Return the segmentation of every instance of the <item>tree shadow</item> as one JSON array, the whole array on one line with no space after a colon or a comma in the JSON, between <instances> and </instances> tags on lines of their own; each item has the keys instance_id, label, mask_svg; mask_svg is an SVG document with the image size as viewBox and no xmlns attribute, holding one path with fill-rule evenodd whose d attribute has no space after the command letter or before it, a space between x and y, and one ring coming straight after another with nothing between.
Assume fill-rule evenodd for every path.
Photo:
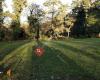
<instances>
[{"instance_id":1,"label":"tree shadow","mask_svg":"<svg viewBox=\"0 0 100 80\"><path fill-rule=\"evenodd\" d=\"M35 55L33 55L33 62L35 71L36 75L35 73L35 78L37 78L39 80L96 80L94 76L93 75L89 73L80 66L73 60L69 58L69 57L65 55L59 50L54 48L55 47L50 47L46 45L42 44L44 46L45 52L43 56L42 57L38 57Z\"/></svg>"},{"instance_id":2,"label":"tree shadow","mask_svg":"<svg viewBox=\"0 0 100 80\"><path fill-rule=\"evenodd\" d=\"M0 60L1 62L4 58L5 57L8 55L10 55L8 54L12 52L23 45L27 43L28 42L23 42L19 44L14 45L16 44L10 45L12 46L9 46L3 50L1 51L0 52Z\"/></svg>"},{"instance_id":3,"label":"tree shadow","mask_svg":"<svg viewBox=\"0 0 100 80\"><path fill-rule=\"evenodd\" d=\"M61 48L65 47L70 50L74 52L76 52L89 57L99 62L100 60L100 56L96 56L94 52L94 54L86 51L83 49L84 50L76 48L72 46L61 43L57 42L52 42L58 46L63 47Z\"/></svg>"}]
</instances>

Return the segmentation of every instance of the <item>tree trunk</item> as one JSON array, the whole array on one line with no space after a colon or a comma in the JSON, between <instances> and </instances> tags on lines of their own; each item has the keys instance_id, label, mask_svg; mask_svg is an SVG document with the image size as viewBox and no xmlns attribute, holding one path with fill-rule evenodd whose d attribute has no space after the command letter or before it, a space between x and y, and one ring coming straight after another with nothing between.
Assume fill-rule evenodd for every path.
<instances>
[{"instance_id":1,"label":"tree trunk","mask_svg":"<svg viewBox=\"0 0 100 80\"><path fill-rule=\"evenodd\" d=\"M0 27L1 29L3 23L3 19L2 12L3 14L2 2L4 1L0 1Z\"/></svg>"},{"instance_id":2,"label":"tree trunk","mask_svg":"<svg viewBox=\"0 0 100 80\"><path fill-rule=\"evenodd\" d=\"M67 38L69 38L69 36L70 32L68 30L67 34L68 32Z\"/></svg>"},{"instance_id":3,"label":"tree trunk","mask_svg":"<svg viewBox=\"0 0 100 80\"><path fill-rule=\"evenodd\" d=\"M36 40L39 41L39 40L40 34L39 36L40 32L40 26L38 22L37 29Z\"/></svg>"}]
</instances>

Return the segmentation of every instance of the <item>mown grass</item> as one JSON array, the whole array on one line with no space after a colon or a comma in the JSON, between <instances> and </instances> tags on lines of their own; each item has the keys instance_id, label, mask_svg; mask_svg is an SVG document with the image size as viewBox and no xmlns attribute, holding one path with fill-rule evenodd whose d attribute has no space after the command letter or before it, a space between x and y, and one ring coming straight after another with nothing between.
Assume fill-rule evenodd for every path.
<instances>
[{"instance_id":1,"label":"mown grass","mask_svg":"<svg viewBox=\"0 0 100 80\"><path fill-rule=\"evenodd\" d=\"M100 78L99 76L100 72L100 39L81 39L79 40L71 40L59 41L43 42L47 45L54 48L55 49L57 49L60 53L60 55L64 55L64 57L66 57L72 60L71 63L73 64L73 62L77 64L80 67L76 67L79 69L75 69L75 67L76 66L72 65L69 66L73 68L72 69L68 69L67 66L65 71L64 69L64 72L70 70L74 69L72 73L73 76L75 76L75 74L79 75L75 77L77 77L76 79L74 78L74 80L99 80ZM60 57L66 62L67 62L69 61L65 59L67 58ZM69 72L67 73L64 75L69 74ZM80 71L81 75L78 74ZM72 77L71 75L68 77ZM56 52L55 50L55 52L54 55ZM75 72L76 71L78 72Z\"/></svg>"},{"instance_id":2,"label":"mown grass","mask_svg":"<svg viewBox=\"0 0 100 80\"><path fill-rule=\"evenodd\" d=\"M39 57L35 55L34 50L35 50L37 46L35 41L30 42L24 45L20 46L12 51L6 56L4 58L1 62L5 62L6 63L9 58L9 61L7 62L12 62L13 64L11 68L13 70L13 74L12 76L14 80L100 80L100 44L100 39L70 39L68 40L45 41L41 41L39 46L43 48L44 48L45 52L44 52L43 56ZM7 78L6 74L4 78L3 76L3 80L7 80Z\"/></svg>"},{"instance_id":3,"label":"mown grass","mask_svg":"<svg viewBox=\"0 0 100 80\"><path fill-rule=\"evenodd\" d=\"M11 42L7 42L3 43L5 42L0 42L0 60L1 62L4 58L6 56L13 51L18 48L22 45L29 42L30 41L15 41Z\"/></svg>"},{"instance_id":4,"label":"mown grass","mask_svg":"<svg viewBox=\"0 0 100 80\"><path fill-rule=\"evenodd\" d=\"M30 77L28 76L32 73L29 72L33 69L31 68L32 66L31 60L32 61L31 59L32 55L31 53L32 49L32 42L30 45L30 41L29 43L26 43L15 50L10 53L8 53L10 54L6 56L1 62L5 64L6 65L11 64L10 70L11 68L12 72L12 78L15 80L26 80L24 79L28 80ZM3 78L3 80L7 80L10 78L6 76L8 75L4 75ZM31 66L28 65L31 63Z\"/></svg>"}]
</instances>

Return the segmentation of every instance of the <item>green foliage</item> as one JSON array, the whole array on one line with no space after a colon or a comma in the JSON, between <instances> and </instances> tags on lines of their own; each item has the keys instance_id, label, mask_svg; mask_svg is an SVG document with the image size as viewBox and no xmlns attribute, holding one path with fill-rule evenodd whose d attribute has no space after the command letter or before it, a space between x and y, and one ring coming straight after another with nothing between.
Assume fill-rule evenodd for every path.
<instances>
[{"instance_id":1,"label":"green foliage","mask_svg":"<svg viewBox=\"0 0 100 80\"><path fill-rule=\"evenodd\" d=\"M85 9L89 9L91 6L91 0L82 0L82 3Z\"/></svg>"},{"instance_id":2,"label":"green foliage","mask_svg":"<svg viewBox=\"0 0 100 80\"><path fill-rule=\"evenodd\" d=\"M5 35L4 30L0 29L0 41L2 41L4 39Z\"/></svg>"},{"instance_id":3,"label":"green foliage","mask_svg":"<svg viewBox=\"0 0 100 80\"><path fill-rule=\"evenodd\" d=\"M20 22L17 20L13 20L11 24L11 27L12 29L20 26Z\"/></svg>"},{"instance_id":4,"label":"green foliage","mask_svg":"<svg viewBox=\"0 0 100 80\"><path fill-rule=\"evenodd\" d=\"M15 27L17 28L14 28L12 33L13 37L13 40L23 40L27 38L27 34L25 32L23 28Z\"/></svg>"},{"instance_id":5,"label":"green foliage","mask_svg":"<svg viewBox=\"0 0 100 80\"><path fill-rule=\"evenodd\" d=\"M3 9L2 4L4 0L0 0L0 29L2 27L3 23L3 15L2 17L3 13Z\"/></svg>"},{"instance_id":6,"label":"green foliage","mask_svg":"<svg viewBox=\"0 0 100 80\"><path fill-rule=\"evenodd\" d=\"M92 7L96 7L100 9L100 1L99 0L95 0L97 1L93 2Z\"/></svg>"},{"instance_id":7,"label":"green foliage","mask_svg":"<svg viewBox=\"0 0 100 80\"><path fill-rule=\"evenodd\" d=\"M75 21L74 25L72 29L72 33L71 31L72 35L74 35L76 37L80 37L85 36L86 30L86 15L83 5L80 7L79 8L79 9L77 13L76 19L76 23Z\"/></svg>"},{"instance_id":8,"label":"green foliage","mask_svg":"<svg viewBox=\"0 0 100 80\"><path fill-rule=\"evenodd\" d=\"M40 33L39 35L40 28L40 24L44 15L44 11L41 9L39 5L33 3L29 6L28 10L29 8L30 15L28 16L28 20L30 28L30 33L35 33L31 36L33 37L33 36L37 38L38 40Z\"/></svg>"},{"instance_id":9,"label":"green foliage","mask_svg":"<svg viewBox=\"0 0 100 80\"><path fill-rule=\"evenodd\" d=\"M100 1L95 1L92 5L92 6L89 11L88 13L87 22L87 32L90 37L97 37L99 35L100 31L100 10L99 5L100 7ZM94 7L94 5L95 5L95 6Z\"/></svg>"},{"instance_id":10,"label":"green foliage","mask_svg":"<svg viewBox=\"0 0 100 80\"><path fill-rule=\"evenodd\" d=\"M96 16L90 15L89 16L87 19L88 26L90 26L96 24L97 20L95 17Z\"/></svg>"},{"instance_id":11,"label":"green foliage","mask_svg":"<svg viewBox=\"0 0 100 80\"><path fill-rule=\"evenodd\" d=\"M76 20L76 23L74 24L77 24L77 27L78 28L72 27L76 29L74 33L73 32L72 30L73 35L74 34L77 34L79 32L82 32L83 34L85 33L81 31L85 31L85 29L88 37L93 37L91 36L96 37L100 32L100 22L99 24L100 20L100 1L98 0L97 0L92 3L91 0L80 0L79 4L77 1L78 0L74 0L73 5L74 5L73 10L73 14L78 17L75 18L80 22L78 24ZM80 10L83 10L80 8L82 4L83 8L84 8L84 12L81 13L79 17L79 14ZM85 25L85 28L82 29L82 25ZM82 20L83 19L83 21L84 24L81 23ZM82 18L82 15L83 15L83 18ZM78 27L81 26L81 28ZM83 13L84 14L85 14L84 16ZM82 35L80 33L79 34Z\"/></svg>"},{"instance_id":12,"label":"green foliage","mask_svg":"<svg viewBox=\"0 0 100 80\"><path fill-rule=\"evenodd\" d=\"M61 4L60 0L47 0L45 3L44 1L44 5L50 7L60 4Z\"/></svg>"},{"instance_id":13,"label":"green foliage","mask_svg":"<svg viewBox=\"0 0 100 80\"><path fill-rule=\"evenodd\" d=\"M87 9L91 7L91 0L73 0L72 4L72 8L79 7L82 5L83 5L85 9Z\"/></svg>"},{"instance_id":14,"label":"green foliage","mask_svg":"<svg viewBox=\"0 0 100 80\"><path fill-rule=\"evenodd\" d=\"M23 8L27 6L27 1L25 0L13 0L13 2L14 6L13 4L14 12L16 15L17 20L19 20L21 12L22 12Z\"/></svg>"},{"instance_id":15,"label":"green foliage","mask_svg":"<svg viewBox=\"0 0 100 80\"><path fill-rule=\"evenodd\" d=\"M18 26L21 24L17 21L12 21L11 25L12 33L12 39L15 40L25 39L27 36L27 35L24 29Z\"/></svg>"},{"instance_id":16,"label":"green foliage","mask_svg":"<svg viewBox=\"0 0 100 80\"><path fill-rule=\"evenodd\" d=\"M0 41L11 40L11 36L12 38L11 34L11 30L10 30L4 26L0 28Z\"/></svg>"},{"instance_id":17,"label":"green foliage","mask_svg":"<svg viewBox=\"0 0 100 80\"><path fill-rule=\"evenodd\" d=\"M51 14L51 28L52 28L56 27L54 25L54 20L55 14L57 10L56 9L57 6L61 4L60 0L47 0L44 2L44 6L48 7L49 11L48 10L48 14Z\"/></svg>"},{"instance_id":18,"label":"green foliage","mask_svg":"<svg viewBox=\"0 0 100 80\"><path fill-rule=\"evenodd\" d=\"M49 26L50 28L47 32L46 34L48 34L50 38L51 36L52 38L57 36L55 35L58 35L58 33L62 33L60 32L62 31L58 32L54 29L60 28L66 25L64 24L65 22L64 17L65 19L66 13L67 15L68 5L67 4L63 4L60 0L48 0L44 3L44 7L45 5L48 9L48 14L50 14L49 18L50 16L51 25Z\"/></svg>"},{"instance_id":19,"label":"green foliage","mask_svg":"<svg viewBox=\"0 0 100 80\"><path fill-rule=\"evenodd\" d=\"M68 13L67 14L68 9L68 5L66 4L61 4L59 8L58 6L58 10L55 16L56 18L59 22L59 24L63 24L66 20L64 20L64 19Z\"/></svg>"},{"instance_id":20,"label":"green foliage","mask_svg":"<svg viewBox=\"0 0 100 80\"><path fill-rule=\"evenodd\" d=\"M36 32L36 28L38 24L38 19L37 19L32 15L28 17L28 19L31 29L30 27L30 32L36 33L34 32Z\"/></svg>"},{"instance_id":21,"label":"green foliage","mask_svg":"<svg viewBox=\"0 0 100 80\"><path fill-rule=\"evenodd\" d=\"M72 13L67 13L68 8L69 8L67 4L62 4L60 0L46 0L43 5L48 8L47 14L44 13L46 13L46 9L45 12L41 9L39 5L32 3L32 4L28 6L28 13L30 14L27 14L29 25L29 30L31 37L35 36L36 37L38 36L39 38L39 32L41 28L40 25L44 17L44 15L46 15L45 18L48 18L49 23L46 24L49 24L48 28L48 30L45 30L49 35L50 36L52 37L56 35L56 32L57 28L60 29L62 28L62 31L58 30L59 34L65 32L67 35L67 32L69 37L70 33L70 30L72 34L78 37L85 36L86 32L88 36L97 35L100 33L100 2L99 0L95 0L92 4L92 1L90 0L73 0L72 6ZM11 34L12 32L13 38L13 39L17 39L22 37L20 35L24 36L25 32L24 30L20 28L20 17L23 10L27 5L27 0L12 0L13 2L13 8L14 12L12 14L8 12L3 13L3 11L2 2L5 0L0 0L0 28L3 27L3 21L5 17L9 17L13 19L12 20L11 26L8 31L8 32L4 30L0 30L0 39L4 40L6 40L2 38L5 36L8 37L7 33ZM50 23L52 24L50 26L49 22ZM72 28L72 30L69 29ZM74 26L72 25L74 24ZM77 21L74 21L75 20ZM72 27L73 26L73 29Z\"/></svg>"}]
</instances>

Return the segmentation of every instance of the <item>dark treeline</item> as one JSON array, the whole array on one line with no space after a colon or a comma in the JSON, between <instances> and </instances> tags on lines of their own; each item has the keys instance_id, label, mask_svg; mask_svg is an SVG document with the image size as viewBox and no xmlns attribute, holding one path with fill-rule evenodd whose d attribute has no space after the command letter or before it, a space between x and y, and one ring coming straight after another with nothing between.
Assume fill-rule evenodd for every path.
<instances>
[{"instance_id":1,"label":"dark treeline","mask_svg":"<svg viewBox=\"0 0 100 80\"><path fill-rule=\"evenodd\" d=\"M41 9L39 5L32 3L31 5L27 6L27 4L26 0L20 1L21 2L17 3L18 0L14 0L13 2L14 4L13 9L14 7L14 14L7 12L3 12L3 5L4 0L0 0L0 41L7 40L18 40L29 39L33 39L33 38L38 40L40 38L44 38L44 37L52 39L67 38L71 37L76 38L85 38L96 37L100 37L100 2L99 0L95 0L93 3L91 0L82 0L79 2L76 1L78 0L73 0L71 7L72 7L72 11L69 13L65 10L67 9L68 11L68 6L67 6L63 4L58 0L57 1L53 0L48 0L43 4L52 11L45 12L45 10ZM20 18L22 12L24 8L27 8L28 11L25 11L29 13L30 14L25 13L27 14L28 24L30 25L23 25L23 27L21 27ZM4 25L4 20L7 16L8 17L12 18L12 20L10 24L9 29L8 27ZM60 7L58 7L58 9L55 8L59 3ZM50 9L50 6L52 6L52 8ZM48 14L49 16L49 17L47 16ZM47 18L46 19L46 20L43 19ZM24 27L27 26L27 28ZM51 18L50 16L51 14Z\"/></svg>"},{"instance_id":2,"label":"dark treeline","mask_svg":"<svg viewBox=\"0 0 100 80\"><path fill-rule=\"evenodd\" d=\"M74 24L74 25L71 30L73 30L71 32L72 36L77 37L100 37L100 23L99 25L100 21L100 13L99 15L100 11L100 1L98 0L93 3L90 3L91 6L89 8L85 7L88 6L83 3L82 2L80 6L73 9L73 14L77 13L75 14L78 14L76 16L76 20Z\"/></svg>"}]
</instances>

